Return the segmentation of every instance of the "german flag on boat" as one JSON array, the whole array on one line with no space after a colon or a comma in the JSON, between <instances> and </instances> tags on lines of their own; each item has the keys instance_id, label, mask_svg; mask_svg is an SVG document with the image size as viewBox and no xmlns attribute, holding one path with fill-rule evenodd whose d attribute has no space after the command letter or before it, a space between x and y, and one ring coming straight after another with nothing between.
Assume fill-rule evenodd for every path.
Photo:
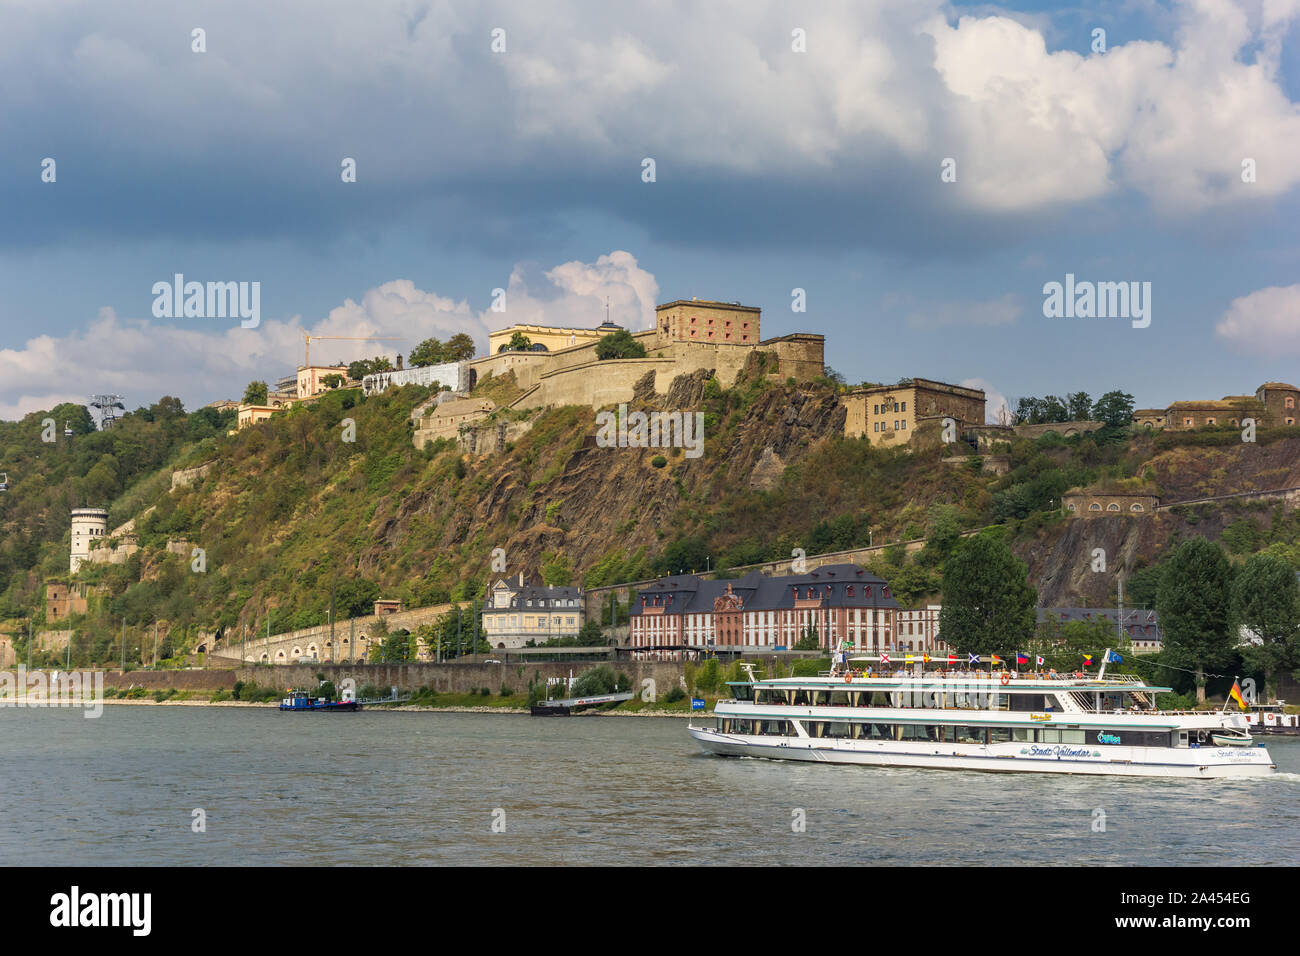
<instances>
[{"instance_id":1,"label":"german flag on boat","mask_svg":"<svg viewBox=\"0 0 1300 956\"><path fill-rule=\"evenodd\" d=\"M1234 678L1234 684L1229 694L1229 698L1236 701L1241 710L1248 710L1249 706L1244 700L1238 681Z\"/></svg>"}]
</instances>

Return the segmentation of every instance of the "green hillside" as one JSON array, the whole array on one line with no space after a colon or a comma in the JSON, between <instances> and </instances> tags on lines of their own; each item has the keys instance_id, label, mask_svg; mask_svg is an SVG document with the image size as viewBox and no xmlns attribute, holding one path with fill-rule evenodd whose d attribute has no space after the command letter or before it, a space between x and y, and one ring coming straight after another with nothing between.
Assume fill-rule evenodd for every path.
<instances>
[{"instance_id":1,"label":"green hillside","mask_svg":"<svg viewBox=\"0 0 1300 956\"><path fill-rule=\"evenodd\" d=\"M10 491L0 496L0 618L43 617L43 584L67 578L69 508L108 505L111 528L134 517L141 550L121 565L86 565L79 578L108 585L112 594L70 624L91 636L90 647L107 648L124 619L135 630L163 620L180 650L190 629L238 628L283 630L325 622L332 595L339 617L367 611L375 597L397 597L414 607L482 595L495 548L505 549L508 572L539 571L552 583L604 584L682 570L723 569L761 560L924 538L926 547L910 558L892 546L873 565L906 604L937 598L944 562L961 531L996 524L1027 564L1046 604L1101 604L1113 594L1114 576L1076 574L1101 537L1134 569L1152 565L1179 537L1202 534L1225 541L1236 556L1270 548L1297 562L1295 513L1266 503L1235 503L1197 513L1068 521L1059 514L1060 495L1070 487L1104 482L1139 483L1169 498L1275 487L1300 469L1300 439L1261 433L1259 444L1243 448L1235 431L1134 437L1116 428L1066 440L1055 435L1008 443L1011 471L1002 477L980 472L978 462L940 463L949 450L932 441L912 453L841 437L843 418L835 382L773 383L757 363L728 391L703 372L677 379L667 397L648 394L642 408L699 408L705 413L705 454L690 460L678 449L597 448L595 412L574 406L522 414L533 426L502 454L471 458L446 441L417 451L412 445L411 410L431 396L424 388L406 387L368 398L344 389L228 437L229 419L207 409L186 415L173 398L125 416L110 431L94 432L87 417L71 440L62 437L63 410L56 444L40 441L41 412L0 426L1 470L10 472ZM210 472L190 486L170 491L172 469L213 462ZM206 570L196 574L188 556L192 547L205 549ZM760 461L781 463L767 480L756 480ZM186 542L183 555L167 552L167 542ZM344 441L347 418L355 424L355 442ZM507 383L487 381L480 388L501 390Z\"/></svg>"}]
</instances>

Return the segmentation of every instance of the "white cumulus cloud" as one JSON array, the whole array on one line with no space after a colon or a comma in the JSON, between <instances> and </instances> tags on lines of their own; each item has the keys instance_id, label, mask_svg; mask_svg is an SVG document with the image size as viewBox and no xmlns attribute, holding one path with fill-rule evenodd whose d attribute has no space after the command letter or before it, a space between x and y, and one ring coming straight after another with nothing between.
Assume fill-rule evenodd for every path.
<instances>
[{"instance_id":1,"label":"white cumulus cloud","mask_svg":"<svg viewBox=\"0 0 1300 956\"><path fill-rule=\"evenodd\" d=\"M1300 283L1284 287L1269 287L1255 291L1233 300L1216 325L1216 334L1240 351L1259 355L1300 354Z\"/></svg>"},{"instance_id":2,"label":"white cumulus cloud","mask_svg":"<svg viewBox=\"0 0 1300 956\"><path fill-rule=\"evenodd\" d=\"M409 279L396 279L371 289L355 301L349 298L314 322L297 315L282 319L264 318L256 329L214 325L228 320L125 318L106 306L85 327L61 336L39 335L17 347L0 349L0 417L11 420L65 401L85 402L89 394L54 385L69 381L68 369L74 369L87 390L122 393L130 409L152 403L165 394L180 397L190 409L221 398L239 399L247 382L260 379L270 382L293 374L304 358L304 335L391 339L396 341L369 342L328 339L311 342L311 364L326 365L380 354L396 356L429 337L445 338L467 332L485 354L489 327L522 322L593 327L603 321L607 296L612 320L635 330L652 325L658 284L630 253L615 250L591 263L570 261L547 271L543 289L529 290L522 265L512 271L504 314L475 310L467 303L420 289Z\"/></svg>"}]
</instances>

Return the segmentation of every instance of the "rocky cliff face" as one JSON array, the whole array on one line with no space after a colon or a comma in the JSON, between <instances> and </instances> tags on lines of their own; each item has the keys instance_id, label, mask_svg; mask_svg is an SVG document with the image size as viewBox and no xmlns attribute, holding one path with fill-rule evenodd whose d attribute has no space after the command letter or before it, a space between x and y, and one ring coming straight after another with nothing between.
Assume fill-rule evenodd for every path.
<instances>
[{"instance_id":1,"label":"rocky cliff face","mask_svg":"<svg viewBox=\"0 0 1300 956\"><path fill-rule=\"evenodd\" d=\"M956 505L966 523L991 521L997 494L1043 470L1100 466L1156 484L1164 501L1300 485L1300 438L1260 444L1161 448L1169 439L1144 438L1127 445L1018 445L1006 478L941 464L945 448L927 435L914 451L873 448L867 440L840 440L846 412L829 386L773 383L755 366L724 392L705 370L678 377L664 394L655 394L652 374L637 383L631 407L642 412L701 413L704 423L703 455L691 458L685 448L600 446L596 413L583 406L532 412L501 451L480 457L449 446L426 452L412 447L410 412L423 396L396 390L350 405L342 395L213 442L222 465L152 497L137 495L146 581L122 583L139 611L229 624L260 623L269 608L291 608L304 626L324 620L332 585L358 579L412 607L440 603L458 584L485 584L497 548L504 550L507 571L535 574L547 559L570 566L576 584L597 564L616 575L645 570L645 561L616 567L616 556L658 558L671 543L697 537L712 557L743 563L804 546L809 553L863 544L870 533L877 544L925 535L935 505ZM1226 526L1248 516L1267 532L1278 504L1232 502L1147 515L1052 521L1014 543L1046 605L1104 604L1111 600L1116 568L1153 560L1177 535L1221 536ZM179 562L165 553L165 540L183 538L207 549L209 571L203 575L167 571ZM338 425L345 416L356 421L356 442L340 442ZM1105 551L1107 572L1092 571L1093 550Z\"/></svg>"}]
</instances>

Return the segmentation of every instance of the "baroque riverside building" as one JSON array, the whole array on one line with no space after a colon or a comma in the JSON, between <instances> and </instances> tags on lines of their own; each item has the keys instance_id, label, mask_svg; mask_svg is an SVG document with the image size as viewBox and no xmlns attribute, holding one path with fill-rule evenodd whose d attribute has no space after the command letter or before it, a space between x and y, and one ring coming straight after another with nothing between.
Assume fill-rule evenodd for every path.
<instances>
[{"instance_id":1,"label":"baroque riverside building","mask_svg":"<svg viewBox=\"0 0 1300 956\"><path fill-rule=\"evenodd\" d=\"M706 651L739 654L793 648L806 634L815 634L819 647L828 650L846 640L862 651L899 650L896 619L901 610L886 581L853 564L839 564L789 576L768 577L755 570L736 580L711 582L690 574L664 577L637 593L630 611L630 647L635 656L654 659L673 659Z\"/></svg>"}]
</instances>

